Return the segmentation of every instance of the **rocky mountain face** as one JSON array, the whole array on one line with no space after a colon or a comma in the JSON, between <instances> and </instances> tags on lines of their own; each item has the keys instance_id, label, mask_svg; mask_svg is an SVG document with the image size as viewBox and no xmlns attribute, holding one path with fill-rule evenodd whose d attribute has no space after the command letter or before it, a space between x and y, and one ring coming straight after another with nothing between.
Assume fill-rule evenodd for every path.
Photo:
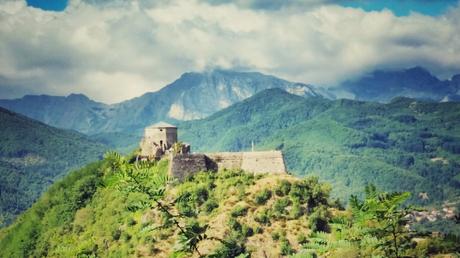
<instances>
[{"instance_id":1,"label":"rocky mountain face","mask_svg":"<svg viewBox=\"0 0 460 258\"><path fill-rule=\"evenodd\" d=\"M291 82L271 76L255 72L239 72L223 70L214 70L209 72L199 73L185 73L180 78L156 92L147 93L139 97L112 105L107 105L90 100L86 96L73 94L66 97L58 97L42 95L38 96L26 96L20 99L10 100L0 100L1 106L54 126L71 129L90 134L94 134L102 132L131 132L139 130L149 124L163 120L187 120L203 118L231 105L247 98L263 90L271 88L280 88L297 95L309 97L320 96L311 85Z\"/></svg>"},{"instance_id":2,"label":"rocky mountain face","mask_svg":"<svg viewBox=\"0 0 460 258\"><path fill-rule=\"evenodd\" d=\"M339 87L332 89L333 93L339 98L349 98L358 100L384 102L388 102L397 97L408 97L418 99L434 101L458 101L460 98L459 92L460 88L460 75L453 76L451 80L440 80L425 69L420 67L413 68L397 71L386 71L378 70L371 73L356 80L343 82Z\"/></svg>"}]
</instances>

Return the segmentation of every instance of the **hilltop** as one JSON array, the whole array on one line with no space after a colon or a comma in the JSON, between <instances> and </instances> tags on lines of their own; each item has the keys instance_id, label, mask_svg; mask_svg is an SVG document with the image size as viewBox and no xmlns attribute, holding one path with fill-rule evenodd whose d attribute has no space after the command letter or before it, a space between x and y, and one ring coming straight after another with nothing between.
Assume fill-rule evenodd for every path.
<instances>
[{"instance_id":1,"label":"hilltop","mask_svg":"<svg viewBox=\"0 0 460 258\"><path fill-rule=\"evenodd\" d=\"M304 98L290 94L280 89L269 89L204 119L180 123L180 138L193 146L193 151L232 151L249 150L253 141L257 150L275 149L283 151L288 170L299 176L314 175L333 185L332 195L346 201L350 194L359 194L362 185L372 183L387 191L409 191L413 193L411 202L424 205L443 202L448 199L456 200L459 196L460 146L460 103L436 103L419 101L407 98L398 98L387 104L374 103L349 100L337 100L333 101L322 98ZM427 193L428 199L419 199L419 193Z\"/></svg>"},{"instance_id":2,"label":"hilltop","mask_svg":"<svg viewBox=\"0 0 460 258\"><path fill-rule=\"evenodd\" d=\"M420 256L453 252L457 247L455 238L432 238L420 235L415 242L411 242L414 235L410 235L401 216L406 211L401 205L407 197L407 193L381 194L371 187L366 187L367 197L363 200L354 198L349 210L343 210L340 205L329 200L330 187L314 178L299 179L292 176L271 174L255 175L235 170L223 170L216 172L201 172L181 182L167 176L168 160L150 163L135 163L133 157L122 157L115 153L108 153L105 159L74 172L52 186L40 199L11 226L0 232L0 257L50 256L55 257L226 257L274 257L298 254L294 257L314 257L318 255L332 257L381 256L390 257L401 255ZM391 227L396 233L395 239L386 228L392 220L399 221ZM377 219L375 212L382 212L382 207L389 208L382 219Z\"/></svg>"},{"instance_id":3,"label":"hilltop","mask_svg":"<svg viewBox=\"0 0 460 258\"><path fill-rule=\"evenodd\" d=\"M89 139L84 135L76 132L54 128L10 111L0 107L0 224L8 224L19 214L28 208L41 194L48 186L71 170L79 167L91 161L100 158L106 147Z\"/></svg>"}]
</instances>

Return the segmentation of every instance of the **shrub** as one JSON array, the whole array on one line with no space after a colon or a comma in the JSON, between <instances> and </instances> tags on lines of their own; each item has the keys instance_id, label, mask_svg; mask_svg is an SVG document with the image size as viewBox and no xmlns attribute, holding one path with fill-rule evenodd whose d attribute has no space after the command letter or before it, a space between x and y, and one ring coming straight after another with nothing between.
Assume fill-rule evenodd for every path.
<instances>
[{"instance_id":1,"label":"shrub","mask_svg":"<svg viewBox=\"0 0 460 258\"><path fill-rule=\"evenodd\" d=\"M126 242L130 241L132 237L131 235L127 233L123 233L122 236L123 240Z\"/></svg>"},{"instance_id":2,"label":"shrub","mask_svg":"<svg viewBox=\"0 0 460 258\"><path fill-rule=\"evenodd\" d=\"M239 205L237 206L232 210L231 215L233 217L237 217L246 215L248 210L248 207L244 206L239 206Z\"/></svg>"},{"instance_id":3,"label":"shrub","mask_svg":"<svg viewBox=\"0 0 460 258\"><path fill-rule=\"evenodd\" d=\"M276 241L277 240L279 240L281 236L279 232L277 231L273 231L271 234L272 239Z\"/></svg>"},{"instance_id":4,"label":"shrub","mask_svg":"<svg viewBox=\"0 0 460 258\"><path fill-rule=\"evenodd\" d=\"M120 239L121 234L121 230L119 229L117 229L113 231L112 234L112 239L116 241Z\"/></svg>"},{"instance_id":5,"label":"shrub","mask_svg":"<svg viewBox=\"0 0 460 258\"><path fill-rule=\"evenodd\" d=\"M235 239L231 238L229 239L225 239L225 241L211 254L207 257L213 258L228 257L249 257L249 253L247 253L244 243L242 243Z\"/></svg>"},{"instance_id":6,"label":"shrub","mask_svg":"<svg viewBox=\"0 0 460 258\"><path fill-rule=\"evenodd\" d=\"M291 183L289 181L285 180L280 180L276 188L275 189L275 194L279 196L283 196L288 195L291 189Z\"/></svg>"},{"instance_id":7,"label":"shrub","mask_svg":"<svg viewBox=\"0 0 460 258\"><path fill-rule=\"evenodd\" d=\"M192 190L192 197L195 202L199 205L203 204L208 199L209 195L208 191L205 186L199 186L193 189Z\"/></svg>"},{"instance_id":8,"label":"shrub","mask_svg":"<svg viewBox=\"0 0 460 258\"><path fill-rule=\"evenodd\" d=\"M129 226L133 226L137 224L136 220L131 217L127 219L127 225Z\"/></svg>"},{"instance_id":9,"label":"shrub","mask_svg":"<svg viewBox=\"0 0 460 258\"><path fill-rule=\"evenodd\" d=\"M300 245L304 244L308 242L307 236L305 234L301 233L297 236L297 241L299 245Z\"/></svg>"},{"instance_id":10,"label":"shrub","mask_svg":"<svg viewBox=\"0 0 460 258\"><path fill-rule=\"evenodd\" d=\"M255 229L255 233L258 234L262 234L264 231L262 227L257 226Z\"/></svg>"},{"instance_id":11,"label":"shrub","mask_svg":"<svg viewBox=\"0 0 460 258\"><path fill-rule=\"evenodd\" d=\"M249 237L253 235L254 233L253 229L249 226L245 225L242 225L241 230L242 235L246 237Z\"/></svg>"},{"instance_id":12,"label":"shrub","mask_svg":"<svg viewBox=\"0 0 460 258\"><path fill-rule=\"evenodd\" d=\"M314 212L310 215L309 220L309 225L310 229L314 232L320 232L318 231L325 232L329 232L329 227L328 222L330 218L330 215L328 209L323 206L318 206L320 207L316 208Z\"/></svg>"},{"instance_id":13,"label":"shrub","mask_svg":"<svg viewBox=\"0 0 460 258\"><path fill-rule=\"evenodd\" d=\"M272 196L272 192L270 190L266 189L265 189L260 192L256 194L254 200L256 204L261 205L265 204L271 197Z\"/></svg>"},{"instance_id":14,"label":"shrub","mask_svg":"<svg viewBox=\"0 0 460 258\"><path fill-rule=\"evenodd\" d=\"M211 212L215 209L219 207L218 203L213 199L208 199L203 205L203 209L206 213L210 213Z\"/></svg>"},{"instance_id":15,"label":"shrub","mask_svg":"<svg viewBox=\"0 0 460 258\"><path fill-rule=\"evenodd\" d=\"M290 217L293 219L297 219L303 215L304 214L303 209L300 204L299 201L294 201L292 207L290 211Z\"/></svg>"},{"instance_id":16,"label":"shrub","mask_svg":"<svg viewBox=\"0 0 460 258\"><path fill-rule=\"evenodd\" d=\"M231 217L228 222L228 225L232 231L237 231L237 232L241 231L242 226L235 218Z\"/></svg>"},{"instance_id":17,"label":"shrub","mask_svg":"<svg viewBox=\"0 0 460 258\"><path fill-rule=\"evenodd\" d=\"M263 211L257 213L254 218L255 221L261 224L269 224L270 222L269 213L268 215L268 210L264 209Z\"/></svg>"},{"instance_id":18,"label":"shrub","mask_svg":"<svg viewBox=\"0 0 460 258\"><path fill-rule=\"evenodd\" d=\"M280 247L280 254L283 255L290 255L294 253L295 253L295 251L291 246L288 240L284 238L281 240Z\"/></svg>"},{"instance_id":19,"label":"shrub","mask_svg":"<svg viewBox=\"0 0 460 258\"><path fill-rule=\"evenodd\" d=\"M291 202L288 197L284 197L275 201L274 206L273 204L274 215L278 217L279 217L286 213L286 212L285 208L289 206Z\"/></svg>"},{"instance_id":20,"label":"shrub","mask_svg":"<svg viewBox=\"0 0 460 258\"><path fill-rule=\"evenodd\" d=\"M190 206L190 204L184 201L183 201L176 203L176 205L177 208L179 213L184 216L188 217L192 217L196 216L194 209Z\"/></svg>"}]
</instances>

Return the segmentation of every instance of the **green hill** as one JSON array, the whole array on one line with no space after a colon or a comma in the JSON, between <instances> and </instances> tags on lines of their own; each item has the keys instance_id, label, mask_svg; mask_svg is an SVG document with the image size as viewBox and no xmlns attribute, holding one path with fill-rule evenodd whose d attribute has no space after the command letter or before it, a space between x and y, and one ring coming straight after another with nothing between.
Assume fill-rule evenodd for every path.
<instances>
[{"instance_id":1,"label":"green hill","mask_svg":"<svg viewBox=\"0 0 460 258\"><path fill-rule=\"evenodd\" d=\"M331 101L321 98L302 98L277 89L272 89L260 93L242 102L236 104L205 119L186 122L179 125L180 139L191 144L194 151L237 151L250 149L251 142L255 143L257 149L282 149L289 170L298 176L313 175L332 184L332 195L346 201L350 194L359 194L364 184L372 183L388 191L410 191L412 195L411 202L423 205L437 203L450 199L459 199L460 193L460 103L428 103L405 98L398 98L387 104L342 100ZM419 199L419 193L427 193L429 199Z\"/></svg>"},{"instance_id":2,"label":"green hill","mask_svg":"<svg viewBox=\"0 0 460 258\"><path fill-rule=\"evenodd\" d=\"M66 174L68 170L79 167L91 161L100 158L106 146L89 140L85 135L71 131L57 129L2 108L0 110L0 224L8 224L19 214L28 208L52 182Z\"/></svg>"},{"instance_id":3,"label":"green hill","mask_svg":"<svg viewBox=\"0 0 460 258\"><path fill-rule=\"evenodd\" d=\"M133 158L121 157L115 153L109 153L105 159L72 173L53 185L41 198L12 225L0 232L0 257L276 257L294 255L293 257L371 257L423 257L438 253L449 253L459 249L454 239L428 237L411 233L406 229L404 217L406 209L401 207L408 193L396 194L379 193L372 187L366 188L367 196L364 200L354 198L349 210L342 210L328 199L330 187L313 178L299 179L289 175L254 175L239 171L225 170L217 172L201 172L183 182L179 182L167 177L167 159L156 163L135 163Z\"/></svg>"}]
</instances>

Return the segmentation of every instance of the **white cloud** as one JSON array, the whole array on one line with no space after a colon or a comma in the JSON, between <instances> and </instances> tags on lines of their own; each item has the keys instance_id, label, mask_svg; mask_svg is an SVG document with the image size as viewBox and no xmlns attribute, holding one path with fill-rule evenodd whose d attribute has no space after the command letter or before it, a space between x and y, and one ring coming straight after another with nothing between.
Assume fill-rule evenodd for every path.
<instances>
[{"instance_id":1,"label":"white cloud","mask_svg":"<svg viewBox=\"0 0 460 258\"><path fill-rule=\"evenodd\" d=\"M81 1L73 1L64 12L48 12L26 6L24 2L12 1L0 2L0 94L0 98L17 97L28 92L61 95L77 92L82 92L95 99L111 103L140 95L145 92L157 90L187 71L197 71L214 67L256 70L276 75L287 79L321 85L332 85L340 81L377 68L397 68L421 65L444 77L460 71L460 6L437 18L414 13L405 17L397 17L389 11L371 12L334 5L318 5L319 0L309 0L315 7L308 9L283 8L268 11L241 7L243 2L238 5L227 3L215 5L208 2L192 1L135 1L131 2L119 1L94 4Z\"/></svg>"}]
</instances>

